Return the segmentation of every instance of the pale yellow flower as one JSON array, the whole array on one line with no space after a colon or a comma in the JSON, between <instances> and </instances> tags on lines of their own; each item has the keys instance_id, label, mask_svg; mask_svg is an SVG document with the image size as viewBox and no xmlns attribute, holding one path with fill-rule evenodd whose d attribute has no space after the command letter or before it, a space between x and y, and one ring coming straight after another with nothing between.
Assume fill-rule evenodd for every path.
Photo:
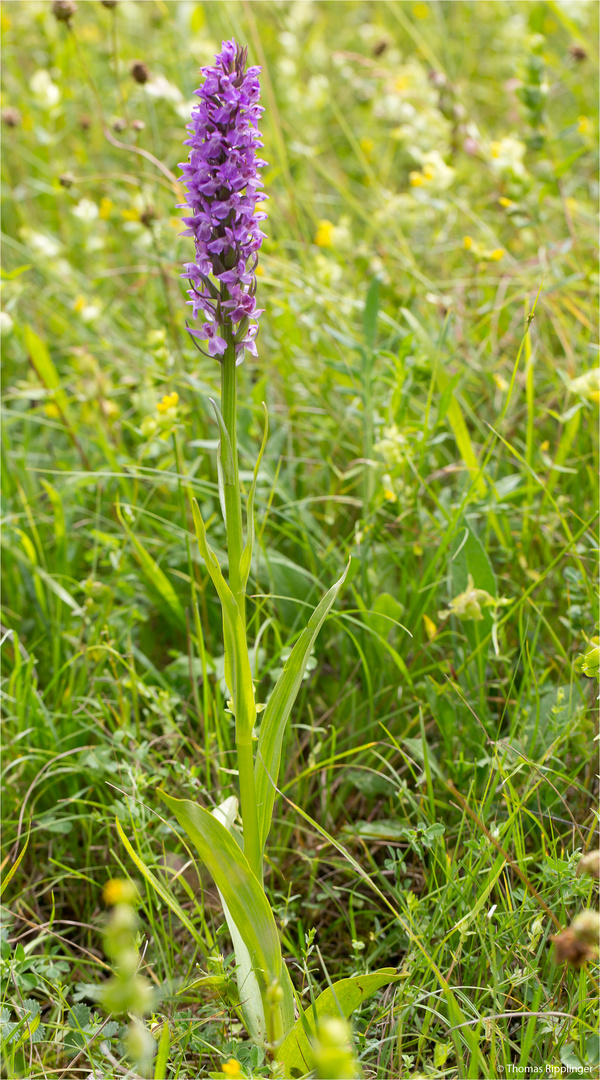
<instances>
[{"instance_id":1,"label":"pale yellow flower","mask_svg":"<svg viewBox=\"0 0 600 1080\"><path fill-rule=\"evenodd\" d=\"M334 245L334 237L335 227L332 222L326 219L321 219L318 224L318 226L314 241L317 246L324 248L332 248Z\"/></svg>"},{"instance_id":2,"label":"pale yellow flower","mask_svg":"<svg viewBox=\"0 0 600 1080\"><path fill-rule=\"evenodd\" d=\"M162 414L167 413L170 409L174 409L177 405L179 400L178 394L174 390L171 394L165 395L161 401L157 403L157 411Z\"/></svg>"}]
</instances>

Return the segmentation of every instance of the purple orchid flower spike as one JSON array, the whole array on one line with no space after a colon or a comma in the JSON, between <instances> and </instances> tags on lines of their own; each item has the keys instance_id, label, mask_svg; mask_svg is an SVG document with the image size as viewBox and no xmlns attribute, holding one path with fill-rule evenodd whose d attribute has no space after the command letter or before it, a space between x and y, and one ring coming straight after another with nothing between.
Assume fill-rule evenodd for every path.
<instances>
[{"instance_id":1,"label":"purple orchid flower spike","mask_svg":"<svg viewBox=\"0 0 600 1080\"><path fill-rule=\"evenodd\" d=\"M182 219L187 229L181 234L195 237L196 262L186 264L184 276L192 284L188 292L194 318L200 313L204 321L200 329L187 328L192 336L208 341L208 354L221 360L230 341L234 345L236 364L242 363L245 348L256 357L257 320L263 310L257 308L255 299L258 252L264 237L259 225L267 216L259 204L268 197L258 189L263 187L258 170L267 163L257 156L257 149L263 145L257 123L264 108L260 105L259 66L246 68L247 51L232 40L223 42L214 67L200 69L205 81L195 93L199 100L194 106L186 145L190 147L189 161L180 165L187 190L184 206L192 215Z\"/></svg>"}]
</instances>

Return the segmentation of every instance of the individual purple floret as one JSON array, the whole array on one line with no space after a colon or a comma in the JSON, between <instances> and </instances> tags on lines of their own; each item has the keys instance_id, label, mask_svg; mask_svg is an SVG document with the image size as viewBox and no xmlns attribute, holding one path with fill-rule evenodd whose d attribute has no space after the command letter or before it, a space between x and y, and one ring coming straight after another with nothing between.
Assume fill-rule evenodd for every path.
<instances>
[{"instance_id":1,"label":"individual purple floret","mask_svg":"<svg viewBox=\"0 0 600 1080\"><path fill-rule=\"evenodd\" d=\"M196 261L185 265L183 277L189 279L192 287L188 292L194 318L201 314L204 321L199 329L188 328L192 336L208 341L208 353L221 359L230 340L235 344L236 364L242 363L245 348L256 357L257 320L263 309L257 309L255 299L257 254L264 236L259 223L267 217L259 205L267 196L258 190L263 186L258 170L267 163L257 156L257 148L263 145L257 123L264 108L260 104L259 66L245 68L248 52L233 40L222 42L222 52L215 57L216 66L201 68L205 83L194 93L200 100L193 107L188 139L183 144L190 147L189 161L180 165L187 190L185 206L192 214L182 220L187 227L183 234L195 238Z\"/></svg>"}]
</instances>

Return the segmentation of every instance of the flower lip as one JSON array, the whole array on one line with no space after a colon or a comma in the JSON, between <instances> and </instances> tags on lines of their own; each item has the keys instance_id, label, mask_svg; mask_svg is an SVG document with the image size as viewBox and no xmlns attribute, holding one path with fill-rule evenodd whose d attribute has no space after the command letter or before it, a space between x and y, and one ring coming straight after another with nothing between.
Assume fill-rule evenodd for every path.
<instances>
[{"instance_id":1,"label":"flower lip","mask_svg":"<svg viewBox=\"0 0 600 1080\"><path fill-rule=\"evenodd\" d=\"M243 359L244 347L256 355L254 340L258 328L255 322L249 327L249 320L256 320L262 313L255 302L257 253L265 236L259 226L267 216L260 205L267 196L258 190L263 186L258 170L266 164L257 154L257 148L263 145L257 123L263 110L260 104L259 66L246 67L247 51L232 40L222 42L222 50L215 58L215 65L201 69L204 81L195 94L198 100L193 109L185 145L190 148L188 161L180 165L187 190L183 207L191 213L182 220L186 227L182 234L194 237L196 262L185 264L183 277L190 281L189 297L195 319L200 311L209 317L200 330L188 329L191 335L207 339L210 356L221 356L227 348L223 332L217 333L213 323L230 326L238 363ZM249 330L240 335L242 319Z\"/></svg>"}]
</instances>

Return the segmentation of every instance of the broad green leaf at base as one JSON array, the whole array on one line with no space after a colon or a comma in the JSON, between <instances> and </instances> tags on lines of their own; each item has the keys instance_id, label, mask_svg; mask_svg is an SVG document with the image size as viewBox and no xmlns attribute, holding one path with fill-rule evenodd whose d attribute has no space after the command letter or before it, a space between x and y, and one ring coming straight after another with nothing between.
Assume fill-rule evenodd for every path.
<instances>
[{"instance_id":1,"label":"broad green leaf at base","mask_svg":"<svg viewBox=\"0 0 600 1080\"><path fill-rule=\"evenodd\" d=\"M319 1018L342 1015L345 1019L349 1018L353 1011L383 986L399 979L399 975L394 968L385 968L373 973L342 980L325 990L317 999L314 1006L310 1006L298 1020L276 1053L276 1060L282 1062L286 1079L303 1076L312 1069L313 1055L309 1038L305 1029L307 1025L315 1035Z\"/></svg>"}]
</instances>

